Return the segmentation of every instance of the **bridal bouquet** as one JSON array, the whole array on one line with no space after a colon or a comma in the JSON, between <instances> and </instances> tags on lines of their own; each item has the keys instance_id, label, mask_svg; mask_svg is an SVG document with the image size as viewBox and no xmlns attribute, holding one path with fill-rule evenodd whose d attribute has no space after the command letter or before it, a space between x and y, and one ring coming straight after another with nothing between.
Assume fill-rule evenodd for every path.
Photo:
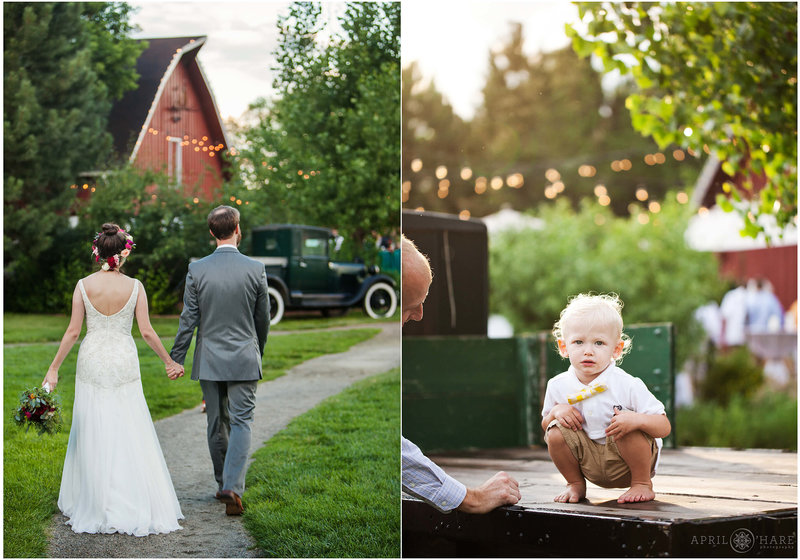
<instances>
[{"instance_id":1,"label":"bridal bouquet","mask_svg":"<svg viewBox=\"0 0 800 560\"><path fill-rule=\"evenodd\" d=\"M53 434L61 430L62 421L59 398L42 387L35 387L24 391L20 395L20 404L14 415L14 419L17 424L25 427L26 431L32 426L36 427L40 435L44 433Z\"/></svg>"}]
</instances>

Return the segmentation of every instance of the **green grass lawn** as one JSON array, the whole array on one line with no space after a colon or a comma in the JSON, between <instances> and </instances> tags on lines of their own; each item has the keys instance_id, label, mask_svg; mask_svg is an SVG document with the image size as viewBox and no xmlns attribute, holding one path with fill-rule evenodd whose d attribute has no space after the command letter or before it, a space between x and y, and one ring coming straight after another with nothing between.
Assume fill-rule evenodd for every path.
<instances>
[{"instance_id":1,"label":"green grass lawn","mask_svg":"<svg viewBox=\"0 0 800 560\"><path fill-rule=\"evenodd\" d=\"M61 397L64 428L62 432L53 436L38 436L34 430L25 432L13 423L12 416L18 405L19 394L26 388L39 385L57 350L53 344L36 344L28 346L4 348L4 557L45 556L47 543L44 531L54 513L58 512L56 505L71 419L74 394L74 375L78 344L73 348L61 368L57 392ZM277 378L295 365L322 354L342 352L351 346L375 335L379 329L355 329L349 330L277 336L269 339L263 362L265 380ZM144 392L152 417L156 420L198 405L202 397L199 384L190 380L188 375L176 381L168 380L161 362L143 341L137 339ZM20 327L31 340L54 336L57 341L64 332L53 335L52 325L42 321L39 333L36 328L35 319ZM185 366L189 372L193 350L190 349ZM173 328L177 328L177 318L172 318ZM10 327L7 320L4 329Z\"/></svg>"},{"instance_id":2,"label":"green grass lawn","mask_svg":"<svg viewBox=\"0 0 800 560\"><path fill-rule=\"evenodd\" d=\"M244 521L246 527L264 553L271 557L400 557L399 473L400 469L400 372L396 369L356 384L294 420L255 454L255 461L248 470Z\"/></svg>"},{"instance_id":3,"label":"green grass lawn","mask_svg":"<svg viewBox=\"0 0 800 560\"><path fill-rule=\"evenodd\" d=\"M68 314L57 315L4 313L3 332L3 340L5 344L18 343L57 342L61 340L70 318ZM336 326L346 326L360 324L395 322L399 321L399 311L391 318L376 320L365 315L362 310L355 308L349 310L346 314L339 317L323 318L319 312L292 313L284 318L278 325L271 327L270 332L274 332L330 328ZM151 323L160 337L174 337L177 332L178 321L176 316L151 316ZM134 336L140 338L138 327L134 320L133 332ZM85 334L85 324L81 335Z\"/></svg>"}]
</instances>

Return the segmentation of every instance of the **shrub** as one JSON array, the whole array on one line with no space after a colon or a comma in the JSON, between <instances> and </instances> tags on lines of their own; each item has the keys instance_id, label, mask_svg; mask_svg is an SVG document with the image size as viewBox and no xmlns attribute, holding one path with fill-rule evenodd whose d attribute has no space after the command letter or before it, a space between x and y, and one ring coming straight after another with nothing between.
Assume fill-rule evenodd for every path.
<instances>
[{"instance_id":1,"label":"shrub","mask_svg":"<svg viewBox=\"0 0 800 560\"><path fill-rule=\"evenodd\" d=\"M623 299L625 323L672 322L676 328L676 362L682 364L702 338L701 328L692 317L696 308L722 295L717 273L717 262L712 254L693 251L686 244L683 237L691 212L688 206L674 203L674 196L668 196L658 214L649 214L647 224L640 223L636 214L627 218L615 217L608 209L588 200L583 200L579 211L573 210L565 199L540 207L535 215L546 224L539 230L506 231L490 239L490 307L493 312L505 315L517 331L550 330L570 297L582 292L615 292Z\"/></svg>"},{"instance_id":2,"label":"shrub","mask_svg":"<svg viewBox=\"0 0 800 560\"><path fill-rule=\"evenodd\" d=\"M742 346L723 353L716 353L711 356L704 379L699 384L699 395L702 400L711 401L723 405L727 404L734 396L751 397L762 386L764 379L763 369L757 364L754 358L747 348Z\"/></svg>"},{"instance_id":3,"label":"shrub","mask_svg":"<svg viewBox=\"0 0 800 560\"><path fill-rule=\"evenodd\" d=\"M676 409L676 431L678 446L699 446L745 448L765 448L797 450L797 401L793 396L782 393L766 393L760 396L750 398L735 394L727 404L721 404L714 402L699 402L690 407Z\"/></svg>"}]
</instances>

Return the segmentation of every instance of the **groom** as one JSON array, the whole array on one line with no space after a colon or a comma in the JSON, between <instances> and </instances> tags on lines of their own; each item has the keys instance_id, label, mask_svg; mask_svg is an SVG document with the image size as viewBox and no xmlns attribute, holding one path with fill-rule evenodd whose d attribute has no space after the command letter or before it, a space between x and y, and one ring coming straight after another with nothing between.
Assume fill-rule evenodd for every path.
<instances>
[{"instance_id":1,"label":"groom","mask_svg":"<svg viewBox=\"0 0 800 560\"><path fill-rule=\"evenodd\" d=\"M183 364L195 329L197 333L191 379L200 381L207 412L207 438L218 489L215 497L225 503L227 515L239 515L244 511L241 499L244 489L246 468L249 452L257 383L261 376L261 363L269 327L269 310L266 275L264 265L241 254L237 248L241 235L238 210L228 206L218 206L208 215L208 227L218 246L214 253L189 265L185 283L184 304L175 341L170 355L178 364ZM184 375L182 371L169 375L171 380Z\"/></svg>"}]
</instances>

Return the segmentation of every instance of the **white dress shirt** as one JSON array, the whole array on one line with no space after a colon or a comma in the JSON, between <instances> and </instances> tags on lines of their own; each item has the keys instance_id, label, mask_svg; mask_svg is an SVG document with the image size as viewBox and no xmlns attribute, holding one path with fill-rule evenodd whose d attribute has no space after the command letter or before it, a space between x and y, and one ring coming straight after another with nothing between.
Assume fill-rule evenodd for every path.
<instances>
[{"instance_id":1,"label":"white dress shirt","mask_svg":"<svg viewBox=\"0 0 800 560\"><path fill-rule=\"evenodd\" d=\"M606 440L605 430L610 424L615 405L621 406L625 409L644 414L665 414L664 406L647 388L642 379L632 376L613 363L592 381L589 387L601 384L606 385L607 390L572 405L580 412L584 419L582 426L588 437L604 445ZM568 370L554 377L548 381L542 413L543 419L556 404L567 404L567 396L587 387L578 378L574 369L571 365ZM661 438L655 438L660 454L663 443Z\"/></svg>"},{"instance_id":2,"label":"white dress shirt","mask_svg":"<svg viewBox=\"0 0 800 560\"><path fill-rule=\"evenodd\" d=\"M403 489L408 493L423 500L439 510L446 513L458 507L466 496L466 487L461 483L448 475L438 466L421 452L418 446L401 436L402 480Z\"/></svg>"}]
</instances>

